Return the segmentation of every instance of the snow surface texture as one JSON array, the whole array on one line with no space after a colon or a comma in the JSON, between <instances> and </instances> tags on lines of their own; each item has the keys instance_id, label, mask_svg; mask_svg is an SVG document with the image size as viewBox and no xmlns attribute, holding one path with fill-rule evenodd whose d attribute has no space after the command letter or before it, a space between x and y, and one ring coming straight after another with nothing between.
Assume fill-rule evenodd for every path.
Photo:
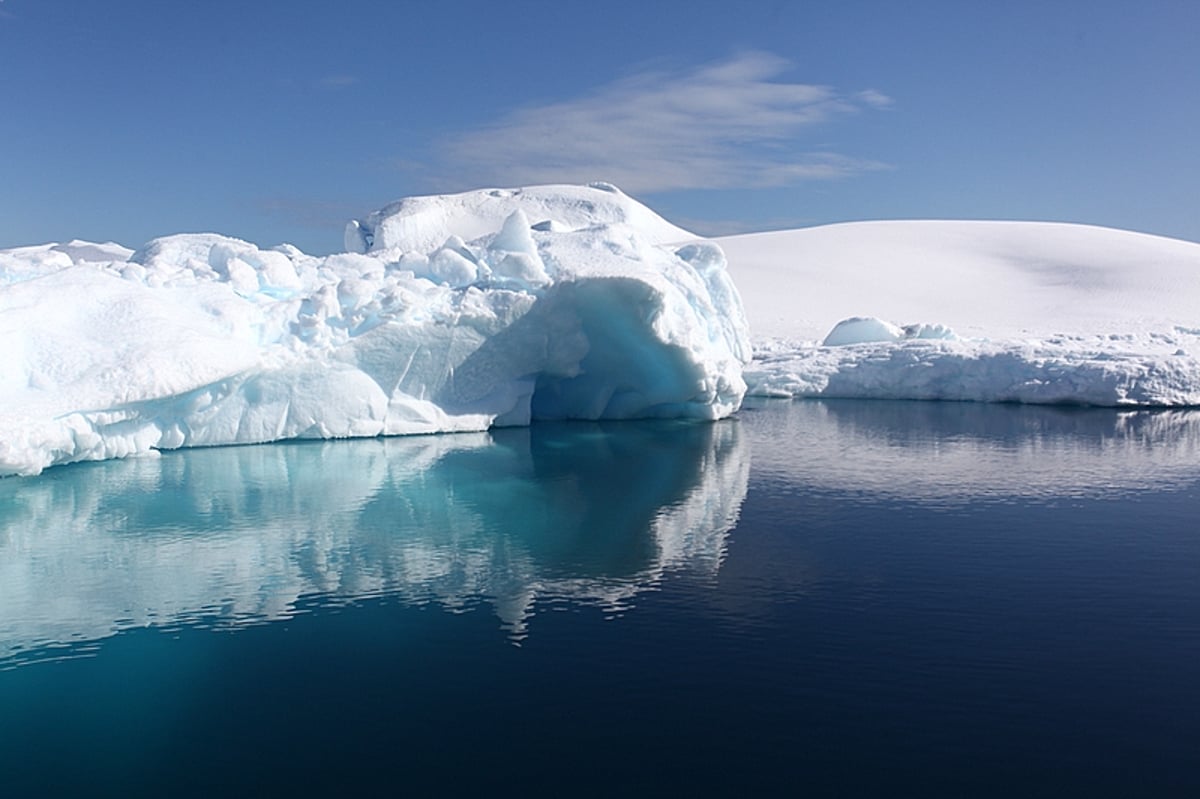
<instances>
[{"instance_id":1,"label":"snow surface texture","mask_svg":"<svg viewBox=\"0 0 1200 799\"><path fill-rule=\"evenodd\" d=\"M738 409L745 390L741 369L751 356L745 317L719 248L690 236L607 184L487 191L404 201L348 226L347 237L361 251L316 258L285 245L270 250L212 233L157 238L138 251L79 242L0 251L0 339L6 343L0 366L0 474L35 474L48 466L189 446L457 431L526 424L533 418L620 419L642 417L723 418Z\"/></svg>"},{"instance_id":2,"label":"snow surface texture","mask_svg":"<svg viewBox=\"0 0 1200 799\"><path fill-rule=\"evenodd\" d=\"M1200 244L1083 225L1013 222L910 221L853 223L716 239L727 256L754 332L755 361L744 373L751 394L767 396L960 400L1122 406L1200 406Z\"/></svg>"}]
</instances>

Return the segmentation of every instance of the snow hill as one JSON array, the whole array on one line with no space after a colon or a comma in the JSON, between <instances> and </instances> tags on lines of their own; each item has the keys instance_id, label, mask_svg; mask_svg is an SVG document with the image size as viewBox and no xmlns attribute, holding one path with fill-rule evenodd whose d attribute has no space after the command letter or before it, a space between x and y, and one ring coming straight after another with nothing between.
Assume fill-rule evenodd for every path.
<instances>
[{"instance_id":1,"label":"snow hill","mask_svg":"<svg viewBox=\"0 0 1200 799\"><path fill-rule=\"evenodd\" d=\"M1068 334L1162 331L1179 324L1200 327L1200 244L1125 231L1076 224L982 221L880 221L849 223L714 239L725 251L756 337L822 340L840 320L866 314L900 323L935 322L949 325L963 337L1001 339Z\"/></svg>"},{"instance_id":2,"label":"snow hill","mask_svg":"<svg viewBox=\"0 0 1200 799\"><path fill-rule=\"evenodd\" d=\"M743 298L754 338L756 361L745 371L750 393L762 395L1004 401L1122 406L1200 406L1200 244L1092 226L1027 222L901 221L852 223L717 239Z\"/></svg>"},{"instance_id":3,"label":"snow hill","mask_svg":"<svg viewBox=\"0 0 1200 799\"><path fill-rule=\"evenodd\" d=\"M268 249L213 233L158 238L135 252L115 244L69 243L0 250L0 474L34 474L51 465L187 446L486 429L538 419L720 418L736 412L745 396L901 398L1129 406L1200 406L1200 244L1079 225L987 222L873 222L701 240L608 184L488 190L403 200L346 225L346 252L318 259L287 245Z\"/></svg>"}]
</instances>

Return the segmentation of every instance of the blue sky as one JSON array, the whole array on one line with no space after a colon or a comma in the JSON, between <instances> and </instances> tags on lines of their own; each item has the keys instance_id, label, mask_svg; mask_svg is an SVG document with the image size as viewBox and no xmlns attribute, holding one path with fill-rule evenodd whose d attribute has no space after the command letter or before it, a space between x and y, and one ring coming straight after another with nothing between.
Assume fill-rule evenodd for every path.
<instances>
[{"instance_id":1,"label":"blue sky","mask_svg":"<svg viewBox=\"0 0 1200 799\"><path fill-rule=\"evenodd\" d=\"M1175 2L829 2L511 2L456 0L433 2L162 2L158 0L0 0L0 247L81 238L138 246L155 235L211 230L269 245L286 240L314 254L340 249L343 222L402 196L502 185L609 180L684 226L710 234L882 218L1002 218L1083 222L1200 240L1200 2Z\"/></svg>"}]
</instances>

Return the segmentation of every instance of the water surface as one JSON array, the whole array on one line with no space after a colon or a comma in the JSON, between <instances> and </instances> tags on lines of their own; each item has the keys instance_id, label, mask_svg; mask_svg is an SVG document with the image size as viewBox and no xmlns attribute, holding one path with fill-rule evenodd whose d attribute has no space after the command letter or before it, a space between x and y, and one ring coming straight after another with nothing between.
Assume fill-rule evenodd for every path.
<instances>
[{"instance_id":1,"label":"water surface","mask_svg":"<svg viewBox=\"0 0 1200 799\"><path fill-rule=\"evenodd\" d=\"M607 795L620 790L674 794L959 795L1191 795L1200 790L1200 537L1200 415L940 403L762 403L723 423L549 424L484 434L180 451L149 459L74 466L0 483L0 774L17 792L201 796L233 788L281 793L458 793L499 788L535 794Z\"/></svg>"}]
</instances>

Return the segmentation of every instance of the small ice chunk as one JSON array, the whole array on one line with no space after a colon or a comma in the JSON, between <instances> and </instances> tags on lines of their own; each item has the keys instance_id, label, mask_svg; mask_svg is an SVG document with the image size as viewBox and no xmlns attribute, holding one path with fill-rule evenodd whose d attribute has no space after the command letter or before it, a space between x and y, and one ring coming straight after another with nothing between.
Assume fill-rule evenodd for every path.
<instances>
[{"instance_id":1,"label":"small ice chunk","mask_svg":"<svg viewBox=\"0 0 1200 799\"><path fill-rule=\"evenodd\" d=\"M839 321L822 342L822 346L844 346L857 344L896 341L905 337L905 331L896 325L874 317L854 317Z\"/></svg>"},{"instance_id":2,"label":"small ice chunk","mask_svg":"<svg viewBox=\"0 0 1200 799\"><path fill-rule=\"evenodd\" d=\"M676 256L688 263L702 275L726 270L726 258L719 246L711 242L694 242L686 245L676 250Z\"/></svg>"},{"instance_id":3,"label":"small ice chunk","mask_svg":"<svg viewBox=\"0 0 1200 799\"><path fill-rule=\"evenodd\" d=\"M548 283L550 279L537 249L526 214L519 207L506 218L500 230L488 247L494 275L499 278L518 282L527 286L534 286Z\"/></svg>"},{"instance_id":4,"label":"small ice chunk","mask_svg":"<svg viewBox=\"0 0 1200 799\"><path fill-rule=\"evenodd\" d=\"M529 286L541 285L550 281L541 259L534 254L514 252L505 254L500 262L494 268L494 274L498 277L517 281Z\"/></svg>"},{"instance_id":5,"label":"small ice chunk","mask_svg":"<svg viewBox=\"0 0 1200 799\"><path fill-rule=\"evenodd\" d=\"M501 229L489 246L490 250L537 255L536 245L530 232L530 226L527 216L519 207L506 218Z\"/></svg>"},{"instance_id":6,"label":"small ice chunk","mask_svg":"<svg viewBox=\"0 0 1200 799\"><path fill-rule=\"evenodd\" d=\"M903 329L905 338L916 339L927 339L956 341L960 338L950 327L940 324L921 324L906 325Z\"/></svg>"},{"instance_id":7,"label":"small ice chunk","mask_svg":"<svg viewBox=\"0 0 1200 799\"><path fill-rule=\"evenodd\" d=\"M438 282L449 286L458 287L466 286L474 282L478 276L478 270L476 264L466 258L458 251L449 247L443 247L434 253L429 259L429 272L431 277Z\"/></svg>"}]
</instances>

